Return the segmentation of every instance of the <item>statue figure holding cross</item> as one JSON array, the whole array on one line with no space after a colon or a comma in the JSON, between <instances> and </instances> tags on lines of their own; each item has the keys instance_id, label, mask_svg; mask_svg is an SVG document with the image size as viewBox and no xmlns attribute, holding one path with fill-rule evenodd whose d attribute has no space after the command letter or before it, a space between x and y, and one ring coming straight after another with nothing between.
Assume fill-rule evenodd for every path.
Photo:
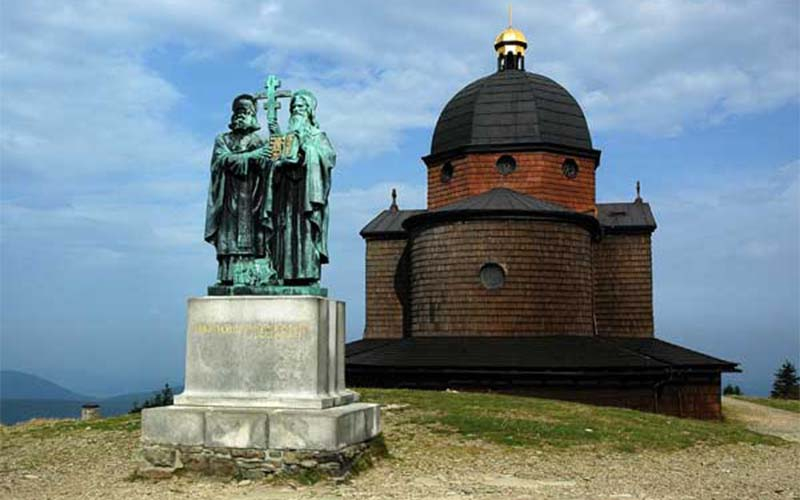
<instances>
[{"instance_id":1,"label":"statue figure holding cross","mask_svg":"<svg viewBox=\"0 0 800 500\"><path fill-rule=\"evenodd\" d=\"M290 104L290 116L288 129L289 145L283 148L284 154L274 160L273 201L275 232L272 249L275 268L284 285L295 286L308 286L319 283L321 265L329 262L327 244L329 220L328 199L331 187L331 173L336 161L335 151L327 136L320 128L316 115L317 99L309 90L299 90L292 93Z\"/></svg>"},{"instance_id":2,"label":"statue figure holding cross","mask_svg":"<svg viewBox=\"0 0 800 500\"><path fill-rule=\"evenodd\" d=\"M206 241L215 245L219 264L218 282L208 290L213 295L246 294L326 294L319 286L321 265L329 262L327 246L329 218L328 201L331 185L331 171L335 164L336 156L333 147L316 120L317 98L307 90L290 91L278 90L281 83L273 74L265 81L265 91L251 96L244 94L234 100L231 131L217 137L213 154L206 223ZM257 135L256 102L264 101L270 137L266 140ZM281 98L290 98L290 115L287 133L281 133L277 114Z\"/></svg>"}]
</instances>

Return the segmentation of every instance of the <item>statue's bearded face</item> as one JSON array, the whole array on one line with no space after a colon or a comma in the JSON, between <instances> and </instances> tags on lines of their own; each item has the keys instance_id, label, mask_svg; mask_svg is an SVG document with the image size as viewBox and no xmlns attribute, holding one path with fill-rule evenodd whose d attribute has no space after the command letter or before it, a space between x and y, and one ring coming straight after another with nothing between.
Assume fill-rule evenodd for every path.
<instances>
[{"instance_id":1,"label":"statue's bearded face","mask_svg":"<svg viewBox=\"0 0 800 500\"><path fill-rule=\"evenodd\" d=\"M238 106L233 113L229 127L233 130L239 132L250 132L258 129L259 128L255 114L251 108L246 106Z\"/></svg>"},{"instance_id":2,"label":"statue's bearded face","mask_svg":"<svg viewBox=\"0 0 800 500\"><path fill-rule=\"evenodd\" d=\"M308 117L310 110L308 104L305 99L299 98L293 100L291 106L291 115L303 115Z\"/></svg>"},{"instance_id":3,"label":"statue's bearded face","mask_svg":"<svg viewBox=\"0 0 800 500\"><path fill-rule=\"evenodd\" d=\"M311 121L310 117L311 113L311 109L306 100L302 98L298 98L293 100L291 104L291 115L289 121L289 129L293 131L302 130L311 126Z\"/></svg>"}]
</instances>

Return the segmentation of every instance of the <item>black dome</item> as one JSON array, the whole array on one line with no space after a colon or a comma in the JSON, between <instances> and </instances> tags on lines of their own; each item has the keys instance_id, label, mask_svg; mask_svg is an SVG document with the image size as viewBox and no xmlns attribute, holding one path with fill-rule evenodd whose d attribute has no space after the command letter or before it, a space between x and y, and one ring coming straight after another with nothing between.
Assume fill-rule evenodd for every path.
<instances>
[{"instance_id":1,"label":"black dome","mask_svg":"<svg viewBox=\"0 0 800 500\"><path fill-rule=\"evenodd\" d=\"M500 71L472 82L456 94L447 104L438 119L432 141L431 156L465 148L477 151L482 149L497 150L498 146L525 145L537 144L583 150L592 150L591 138L584 114L577 102L566 89L547 77L520 70Z\"/></svg>"}]
</instances>

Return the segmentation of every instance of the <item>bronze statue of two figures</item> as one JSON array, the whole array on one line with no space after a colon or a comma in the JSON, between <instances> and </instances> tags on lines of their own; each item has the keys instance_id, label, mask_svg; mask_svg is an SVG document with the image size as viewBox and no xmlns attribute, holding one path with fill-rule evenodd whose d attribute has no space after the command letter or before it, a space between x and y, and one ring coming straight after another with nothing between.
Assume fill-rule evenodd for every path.
<instances>
[{"instance_id":1,"label":"bronze statue of two figures","mask_svg":"<svg viewBox=\"0 0 800 500\"><path fill-rule=\"evenodd\" d=\"M320 130L316 117L317 100L311 92L304 90L292 92L278 90L280 83L273 75L266 80L265 91L254 95L244 94L234 99L229 132L218 135L213 148L204 240L215 246L219 265L217 283L209 288L209 295L294 294L326 295L326 291L319 287L320 265L328 262L327 242L329 213L328 201L331 185L331 171L335 164L335 152L325 133ZM287 132L282 133L276 117L280 98L290 98L290 115ZM258 134L257 105L263 99L270 135L267 140Z\"/></svg>"}]
</instances>

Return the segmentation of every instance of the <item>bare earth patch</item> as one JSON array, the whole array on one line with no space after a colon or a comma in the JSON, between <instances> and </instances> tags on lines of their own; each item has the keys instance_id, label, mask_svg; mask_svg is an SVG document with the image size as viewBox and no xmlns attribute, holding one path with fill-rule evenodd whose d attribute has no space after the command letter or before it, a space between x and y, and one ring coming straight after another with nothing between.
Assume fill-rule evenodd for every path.
<instances>
[{"instance_id":1,"label":"bare earth patch","mask_svg":"<svg viewBox=\"0 0 800 500\"><path fill-rule=\"evenodd\" d=\"M800 443L800 413L795 413L734 398L723 397L723 406L727 417L745 424L747 428L759 433L776 436L789 441Z\"/></svg>"},{"instance_id":2,"label":"bare earth patch","mask_svg":"<svg viewBox=\"0 0 800 500\"><path fill-rule=\"evenodd\" d=\"M746 443L711 446L700 444L675 451L650 450L628 453L590 445L564 448L506 445L446 432L419 423L414 408L385 412L385 438L392 456L344 485L324 482L308 487L290 483L244 482L192 477L180 477L157 482L129 479L137 463L139 430L135 427L86 429L84 424L67 424L59 428L40 423L2 429L0 456L0 499L82 498L89 499L349 499L509 499L800 499L800 485L796 479L800 464L800 444L773 445Z\"/></svg>"}]
</instances>

